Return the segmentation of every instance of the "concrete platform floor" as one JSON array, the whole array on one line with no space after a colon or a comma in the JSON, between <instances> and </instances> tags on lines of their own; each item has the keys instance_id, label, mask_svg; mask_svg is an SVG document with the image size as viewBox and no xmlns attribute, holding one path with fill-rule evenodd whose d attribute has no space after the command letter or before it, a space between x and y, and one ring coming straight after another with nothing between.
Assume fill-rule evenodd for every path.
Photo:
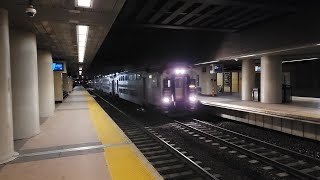
<instances>
[{"instance_id":1,"label":"concrete platform floor","mask_svg":"<svg viewBox=\"0 0 320 180\"><path fill-rule=\"evenodd\" d=\"M312 122L320 125L320 98L298 97L292 97L292 102L288 103L278 104L267 104L258 102L250 101L241 101L240 96L219 96L215 97L205 96L198 96L199 101L204 105L224 107L227 108L246 111L251 111L259 113L264 113L266 114L282 116Z\"/></svg>"},{"instance_id":2,"label":"concrete platform floor","mask_svg":"<svg viewBox=\"0 0 320 180\"><path fill-rule=\"evenodd\" d=\"M159 175L131 142L83 87L76 87L63 103L56 105L55 114L51 117L45 119L41 119L41 133L29 139L15 141L15 150L20 154L17 159L6 164L0 166L0 180L16 180L20 179L27 180L87 180L91 179L98 180L121 179L129 179L124 177L130 176L134 179L159 179ZM136 173L129 173L133 171Z\"/></svg>"}]
</instances>

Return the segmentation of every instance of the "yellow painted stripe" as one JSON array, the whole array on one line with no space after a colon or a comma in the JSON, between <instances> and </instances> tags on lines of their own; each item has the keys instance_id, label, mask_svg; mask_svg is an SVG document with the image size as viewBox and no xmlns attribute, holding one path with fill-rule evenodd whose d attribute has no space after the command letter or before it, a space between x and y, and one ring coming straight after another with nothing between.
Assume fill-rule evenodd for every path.
<instances>
[{"instance_id":1,"label":"yellow painted stripe","mask_svg":"<svg viewBox=\"0 0 320 180\"><path fill-rule=\"evenodd\" d=\"M111 175L113 180L143 180L162 179L162 178L149 162L145 158L141 153L122 131L114 122L111 118L90 95L88 92L86 96L89 111L99 139L103 144L108 145L116 145L105 148L104 155Z\"/></svg>"}]
</instances>

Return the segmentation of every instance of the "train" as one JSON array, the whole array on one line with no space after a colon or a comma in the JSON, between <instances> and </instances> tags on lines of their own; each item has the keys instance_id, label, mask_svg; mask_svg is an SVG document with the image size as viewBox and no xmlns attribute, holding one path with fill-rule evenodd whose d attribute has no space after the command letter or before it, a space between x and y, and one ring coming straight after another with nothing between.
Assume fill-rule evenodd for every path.
<instances>
[{"instance_id":1,"label":"train","mask_svg":"<svg viewBox=\"0 0 320 180\"><path fill-rule=\"evenodd\" d=\"M196 78L199 77L197 72L191 67L182 66L184 67L172 67L155 70L145 70L127 71L108 75L92 80L89 86L94 89L110 95L111 96L115 96L120 98L142 106L143 107L154 107L161 110L166 113L179 110L185 110L192 111L197 108L197 97Z\"/></svg>"}]
</instances>

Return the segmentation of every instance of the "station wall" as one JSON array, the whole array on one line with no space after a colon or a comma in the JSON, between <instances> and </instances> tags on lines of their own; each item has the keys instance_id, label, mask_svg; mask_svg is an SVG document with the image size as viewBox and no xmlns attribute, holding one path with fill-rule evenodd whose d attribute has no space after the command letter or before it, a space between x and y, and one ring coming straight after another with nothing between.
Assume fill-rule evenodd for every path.
<instances>
[{"instance_id":1,"label":"station wall","mask_svg":"<svg viewBox=\"0 0 320 180\"><path fill-rule=\"evenodd\" d=\"M290 74L290 83L292 87L292 90L293 96L314 97L316 97L320 98L320 79L319 81L320 73L320 61L301 61L303 62L287 63L283 64L283 72L289 72Z\"/></svg>"}]
</instances>

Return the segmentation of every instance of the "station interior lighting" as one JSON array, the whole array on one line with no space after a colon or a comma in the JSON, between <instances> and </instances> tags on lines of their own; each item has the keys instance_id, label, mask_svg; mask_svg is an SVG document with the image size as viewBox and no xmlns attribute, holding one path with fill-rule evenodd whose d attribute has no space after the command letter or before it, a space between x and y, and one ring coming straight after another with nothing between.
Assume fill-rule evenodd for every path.
<instances>
[{"instance_id":1,"label":"station interior lighting","mask_svg":"<svg viewBox=\"0 0 320 180\"><path fill-rule=\"evenodd\" d=\"M290 63L295 62L308 61L317 60L320 58L305 58L303 59L292 60L284 61L281 63Z\"/></svg>"},{"instance_id":2,"label":"station interior lighting","mask_svg":"<svg viewBox=\"0 0 320 180\"><path fill-rule=\"evenodd\" d=\"M82 71L79 70L79 75L82 75Z\"/></svg>"},{"instance_id":3,"label":"station interior lighting","mask_svg":"<svg viewBox=\"0 0 320 180\"><path fill-rule=\"evenodd\" d=\"M208 62L204 62L195 64L193 65L202 65L211 63L215 63L219 61L206 61Z\"/></svg>"},{"instance_id":4,"label":"station interior lighting","mask_svg":"<svg viewBox=\"0 0 320 180\"><path fill-rule=\"evenodd\" d=\"M83 63L84 59L85 52L87 40L89 27L84 25L77 25L77 33L78 49L78 61L81 63Z\"/></svg>"},{"instance_id":5,"label":"station interior lighting","mask_svg":"<svg viewBox=\"0 0 320 180\"><path fill-rule=\"evenodd\" d=\"M76 4L78 7L91 8L92 6L92 0L76 0Z\"/></svg>"}]
</instances>

